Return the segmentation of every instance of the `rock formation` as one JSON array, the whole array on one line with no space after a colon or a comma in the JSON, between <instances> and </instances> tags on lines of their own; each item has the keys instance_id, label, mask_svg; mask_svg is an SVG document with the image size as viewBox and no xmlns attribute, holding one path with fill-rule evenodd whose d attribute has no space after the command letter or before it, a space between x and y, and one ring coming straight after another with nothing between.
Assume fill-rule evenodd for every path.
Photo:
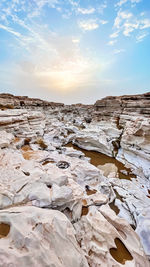
<instances>
[{"instance_id":1,"label":"rock formation","mask_svg":"<svg viewBox=\"0 0 150 267\"><path fill-rule=\"evenodd\" d=\"M23 97L17 97L7 94L0 94L0 176L1 180L0 189L0 266L57 266L81 267L114 266L150 266L148 259L150 255L150 225L149 216L150 192L150 93L141 95L114 97L107 97L98 101L93 105L67 105ZM103 161L98 161L99 156ZM71 143L79 147L74 147Z\"/></svg>"}]
</instances>

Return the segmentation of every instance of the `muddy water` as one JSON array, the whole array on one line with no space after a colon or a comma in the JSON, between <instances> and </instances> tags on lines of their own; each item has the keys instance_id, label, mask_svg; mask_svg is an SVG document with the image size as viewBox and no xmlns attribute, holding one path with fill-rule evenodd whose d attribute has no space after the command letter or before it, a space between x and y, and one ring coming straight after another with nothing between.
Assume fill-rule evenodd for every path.
<instances>
[{"instance_id":1,"label":"muddy water","mask_svg":"<svg viewBox=\"0 0 150 267\"><path fill-rule=\"evenodd\" d=\"M1 224L0 222L0 238L2 238L6 237L9 233L10 229L10 225L7 224L2 222Z\"/></svg>"},{"instance_id":2,"label":"muddy water","mask_svg":"<svg viewBox=\"0 0 150 267\"><path fill-rule=\"evenodd\" d=\"M120 211L118 207L115 205L115 200L109 204L110 208L117 214L115 215L118 215Z\"/></svg>"},{"instance_id":3,"label":"muddy water","mask_svg":"<svg viewBox=\"0 0 150 267\"><path fill-rule=\"evenodd\" d=\"M71 147L84 153L86 157L89 157L90 159L90 163L97 167L99 165L103 165L107 163L111 163L115 164L115 165L118 169L118 177L121 179L125 179L130 180L131 178L135 178L135 175L131 173L131 170L125 167L123 163L120 162L114 158L113 158L101 153L93 151L88 151L84 149L82 149L71 143L69 143L65 146L67 147ZM126 175L124 174L120 171L124 171L128 174Z\"/></svg>"},{"instance_id":4,"label":"muddy water","mask_svg":"<svg viewBox=\"0 0 150 267\"><path fill-rule=\"evenodd\" d=\"M118 262L122 264L125 264L126 261L130 261L134 259L133 258L129 251L127 249L119 238L116 238L115 240L116 248L112 248L110 249L110 253L114 259Z\"/></svg>"},{"instance_id":5,"label":"muddy water","mask_svg":"<svg viewBox=\"0 0 150 267\"><path fill-rule=\"evenodd\" d=\"M83 206L82 209L82 211L81 216L86 215L87 215L89 210L88 207Z\"/></svg>"},{"instance_id":6,"label":"muddy water","mask_svg":"<svg viewBox=\"0 0 150 267\"><path fill-rule=\"evenodd\" d=\"M99 165L103 165L107 163L111 163L115 164L115 165L118 169L118 178L121 179L125 179L130 180L131 178L135 178L135 175L131 173L131 170L126 168L122 163L118 161L114 158L108 156L98 152L92 151L88 151L84 149L82 149L76 146L71 143L69 143L65 146L67 147L71 147L84 153L86 157L89 157L90 159L90 163L97 167ZM110 208L117 214L115 215L119 214L120 210L119 209L115 204L115 199L113 202L109 204ZM122 201L121 197L120 196L116 191L116 198L120 199ZM126 175L124 174L120 171L124 171L128 174ZM92 191L92 193L96 193L94 192Z\"/></svg>"}]
</instances>

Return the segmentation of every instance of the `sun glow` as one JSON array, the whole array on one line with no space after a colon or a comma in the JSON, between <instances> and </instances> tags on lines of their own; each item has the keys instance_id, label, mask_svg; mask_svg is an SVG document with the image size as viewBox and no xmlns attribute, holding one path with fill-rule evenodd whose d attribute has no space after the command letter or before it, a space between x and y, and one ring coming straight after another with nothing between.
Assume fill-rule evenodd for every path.
<instances>
[{"instance_id":1,"label":"sun glow","mask_svg":"<svg viewBox=\"0 0 150 267\"><path fill-rule=\"evenodd\" d=\"M67 91L71 91L77 88L82 82L86 82L88 78L85 74L88 68L89 68L89 64L86 62L79 61L78 64L76 62L71 64L64 64L62 68L62 65L61 68L53 68L52 70L48 70L48 69L43 71L37 72L37 76L40 81L40 82L44 87L48 87L51 85L53 88L58 90L59 91L63 91L63 92Z\"/></svg>"},{"instance_id":2,"label":"sun glow","mask_svg":"<svg viewBox=\"0 0 150 267\"><path fill-rule=\"evenodd\" d=\"M52 71L50 72L46 72L40 73L40 76L42 83L44 82L44 86L49 87L49 82L55 88L63 91L67 91L70 90L75 87L77 82L76 79L77 74L72 72L73 71ZM43 80L44 78L44 81Z\"/></svg>"}]
</instances>

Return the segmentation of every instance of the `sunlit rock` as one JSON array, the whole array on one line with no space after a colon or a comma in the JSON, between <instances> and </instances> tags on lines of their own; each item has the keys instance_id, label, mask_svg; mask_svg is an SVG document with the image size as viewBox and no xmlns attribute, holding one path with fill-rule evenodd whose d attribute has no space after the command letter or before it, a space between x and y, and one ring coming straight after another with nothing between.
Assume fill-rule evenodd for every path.
<instances>
[{"instance_id":1,"label":"sunlit rock","mask_svg":"<svg viewBox=\"0 0 150 267\"><path fill-rule=\"evenodd\" d=\"M18 207L7 210L0 211L0 221L9 225L10 225L10 231L6 237L0 239L0 264L7 267L11 266L21 267L19 266L25 267L29 265L34 267L35 266L43 266L66 267L66 266L73 267L88 267L88 264L84 255L76 240L74 235L74 231L73 227L65 215L55 210L42 209L34 207Z\"/></svg>"}]
</instances>

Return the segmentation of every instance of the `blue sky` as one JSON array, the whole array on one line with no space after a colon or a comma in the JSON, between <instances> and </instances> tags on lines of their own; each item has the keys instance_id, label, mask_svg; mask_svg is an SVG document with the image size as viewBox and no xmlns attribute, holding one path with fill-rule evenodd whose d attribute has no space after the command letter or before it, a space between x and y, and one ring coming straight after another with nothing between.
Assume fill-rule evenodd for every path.
<instances>
[{"instance_id":1,"label":"blue sky","mask_svg":"<svg viewBox=\"0 0 150 267\"><path fill-rule=\"evenodd\" d=\"M31 97L39 97L47 100L68 103L92 103L101 98L108 95L117 95L142 93L150 91L150 0L10 0L0 0L0 92L7 92L19 95L27 95Z\"/></svg>"}]
</instances>

